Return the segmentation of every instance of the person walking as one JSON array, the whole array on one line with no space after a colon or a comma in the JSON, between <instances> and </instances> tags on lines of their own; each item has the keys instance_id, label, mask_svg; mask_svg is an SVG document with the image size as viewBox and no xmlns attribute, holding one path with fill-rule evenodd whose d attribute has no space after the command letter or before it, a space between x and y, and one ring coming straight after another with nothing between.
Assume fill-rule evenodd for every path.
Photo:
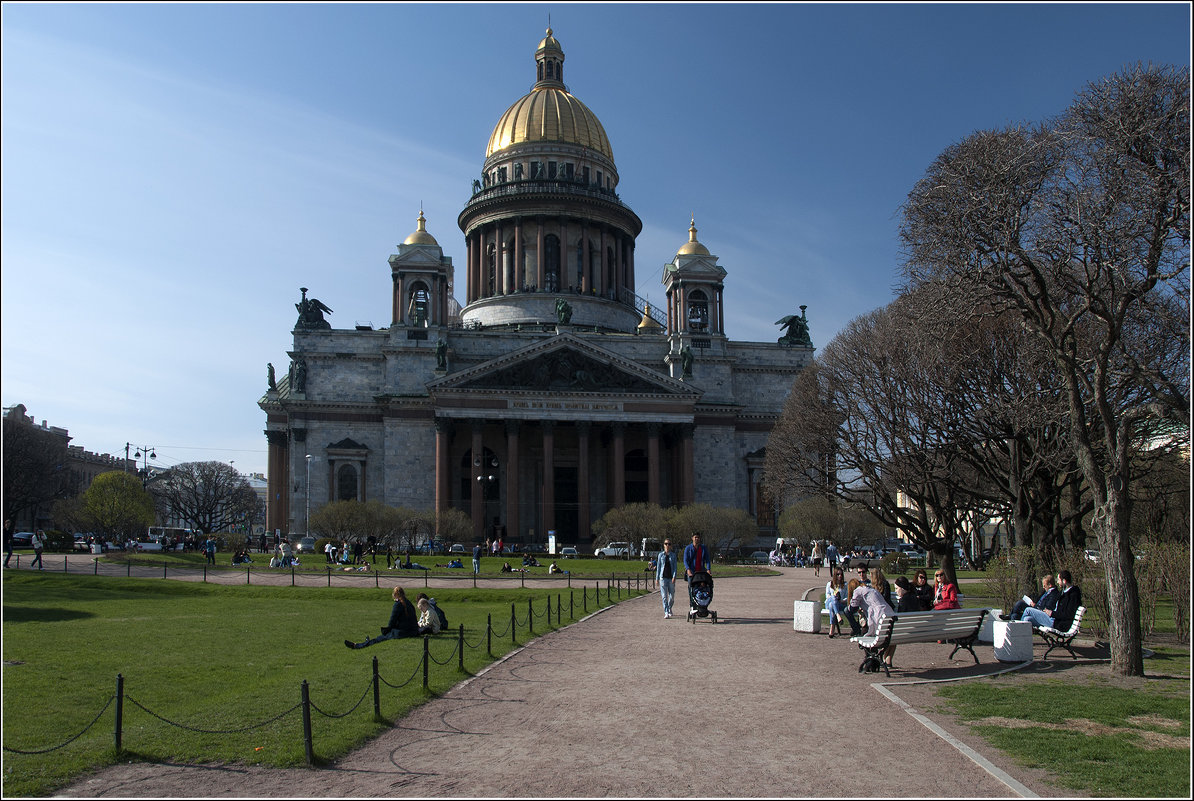
<instances>
[{"instance_id":1,"label":"person walking","mask_svg":"<svg viewBox=\"0 0 1194 801\"><path fill-rule=\"evenodd\" d=\"M42 530L37 530L31 538L31 543L33 547L35 555L33 562L31 564L31 569L35 564L39 570L43 569L42 557L46 542L46 538Z\"/></svg>"},{"instance_id":2,"label":"person walking","mask_svg":"<svg viewBox=\"0 0 1194 801\"><path fill-rule=\"evenodd\" d=\"M677 555L672 549L671 539L665 539L663 545L664 549L657 558L657 579L660 589L665 619L671 618L675 592L675 578L677 570Z\"/></svg>"},{"instance_id":3,"label":"person walking","mask_svg":"<svg viewBox=\"0 0 1194 801\"><path fill-rule=\"evenodd\" d=\"M685 548L683 558L686 571L686 580L690 580L694 574L700 572L709 573L711 569L711 555L708 549L702 545L700 533L692 533L692 543Z\"/></svg>"},{"instance_id":4,"label":"person walking","mask_svg":"<svg viewBox=\"0 0 1194 801\"><path fill-rule=\"evenodd\" d=\"M13 523L11 519L4 520L3 533L5 558L4 565L5 569L9 567L9 561L13 553L14 539Z\"/></svg>"},{"instance_id":5,"label":"person walking","mask_svg":"<svg viewBox=\"0 0 1194 801\"><path fill-rule=\"evenodd\" d=\"M473 548L472 557L473 569L474 575L480 574L479 573L481 557L483 552L483 547L480 543L476 543Z\"/></svg>"}]
</instances>

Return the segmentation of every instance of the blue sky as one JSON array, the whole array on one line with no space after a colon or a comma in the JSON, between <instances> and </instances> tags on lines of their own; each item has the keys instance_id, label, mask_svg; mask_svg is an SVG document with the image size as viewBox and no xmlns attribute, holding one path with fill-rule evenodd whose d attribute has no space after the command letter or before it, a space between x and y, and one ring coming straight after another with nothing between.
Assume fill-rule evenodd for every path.
<instances>
[{"instance_id":1,"label":"blue sky","mask_svg":"<svg viewBox=\"0 0 1194 801\"><path fill-rule=\"evenodd\" d=\"M735 340L774 341L781 333L773 322L807 304L813 343L824 347L848 321L890 301L900 262L897 235L900 205L936 154L975 130L1044 119L1063 110L1085 84L1137 62L1190 65L1190 17L1188 4L459 4L65 5L5 3L2 14L2 268L0 382L4 407L23 402L35 418L67 429L88 450L117 453L128 443L155 447L159 465L218 458L246 472L265 472L264 414L257 407L270 361L284 373L300 285L333 309L333 326L388 325L389 256L412 230L421 204L430 230L458 266L457 298L463 298L464 240L455 222L481 166L493 124L534 82L533 53L549 20L565 52L568 88L603 120L620 171L620 195L645 223L637 244L638 293L662 305L661 268L685 241L694 214L700 238L726 268L727 333Z\"/></svg>"}]
</instances>

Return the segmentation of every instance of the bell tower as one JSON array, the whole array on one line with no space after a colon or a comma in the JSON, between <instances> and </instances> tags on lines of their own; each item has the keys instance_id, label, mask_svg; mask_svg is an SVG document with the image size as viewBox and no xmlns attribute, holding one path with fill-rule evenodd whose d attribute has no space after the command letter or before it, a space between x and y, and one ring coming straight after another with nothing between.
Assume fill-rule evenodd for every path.
<instances>
[{"instance_id":1,"label":"bell tower","mask_svg":"<svg viewBox=\"0 0 1194 801\"><path fill-rule=\"evenodd\" d=\"M713 337L725 338L724 323L723 292L726 270L717 264L718 259L696 238L697 231L694 217L690 223L689 240L678 251L672 262L664 266L663 280L667 302L667 331L670 336L683 340L686 345L689 339L707 339Z\"/></svg>"},{"instance_id":2,"label":"bell tower","mask_svg":"<svg viewBox=\"0 0 1194 801\"><path fill-rule=\"evenodd\" d=\"M416 231L409 235L398 247L398 253L389 257L392 277L392 326L403 326L416 329L447 326L451 318L459 313L452 298L453 270L451 257L445 257L436 239L427 231L424 214L420 208Z\"/></svg>"}]
</instances>

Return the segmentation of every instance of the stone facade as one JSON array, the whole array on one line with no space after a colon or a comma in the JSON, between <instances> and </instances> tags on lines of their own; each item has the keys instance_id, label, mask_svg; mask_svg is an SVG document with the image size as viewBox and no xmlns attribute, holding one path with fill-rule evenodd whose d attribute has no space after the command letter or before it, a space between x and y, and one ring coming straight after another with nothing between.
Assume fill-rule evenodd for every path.
<instances>
[{"instance_id":1,"label":"stone facade","mask_svg":"<svg viewBox=\"0 0 1194 801\"><path fill-rule=\"evenodd\" d=\"M618 174L600 121L562 87L563 51L549 31L536 53L537 81L530 94L512 106L495 129L482 171L459 221L468 249L464 308L453 297L454 267L420 216L415 230L390 258L393 320L382 330L337 330L322 319L323 305L302 293L288 372L261 398L270 446L269 528L304 534L308 512L333 499L377 500L418 509L460 509L471 517L478 540L495 518L506 526L510 542L543 542L554 531L558 542L584 545L592 539L592 524L611 508L635 501L679 506L697 501L746 509L757 516L763 537L773 537L774 508L758 508L763 449L794 377L813 355L812 342L733 342L725 334L723 296L727 272L689 228L689 239L662 269L667 309L649 309L634 290L638 217L617 197ZM577 122L553 117L563 108L588 113Z\"/></svg>"}]
</instances>

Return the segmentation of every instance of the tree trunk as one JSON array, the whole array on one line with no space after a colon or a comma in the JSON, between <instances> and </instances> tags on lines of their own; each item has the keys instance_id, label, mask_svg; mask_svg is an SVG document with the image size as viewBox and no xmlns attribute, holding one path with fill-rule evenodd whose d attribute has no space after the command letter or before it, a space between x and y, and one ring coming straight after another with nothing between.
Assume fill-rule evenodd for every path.
<instances>
[{"instance_id":1,"label":"tree trunk","mask_svg":"<svg viewBox=\"0 0 1194 801\"><path fill-rule=\"evenodd\" d=\"M1134 570L1134 559L1128 534L1130 509L1125 480L1121 490L1108 488L1106 499L1102 504L1096 503L1093 526L1100 548L1100 559L1107 582L1110 617L1108 621L1112 674L1128 676L1144 676L1138 587Z\"/></svg>"}]
</instances>

